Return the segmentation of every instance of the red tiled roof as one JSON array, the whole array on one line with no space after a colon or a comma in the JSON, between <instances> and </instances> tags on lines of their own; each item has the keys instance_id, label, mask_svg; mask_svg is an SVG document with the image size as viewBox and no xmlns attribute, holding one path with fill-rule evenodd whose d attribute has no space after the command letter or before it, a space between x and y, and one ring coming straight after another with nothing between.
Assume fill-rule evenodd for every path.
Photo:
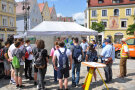
<instances>
[{"instance_id":1,"label":"red tiled roof","mask_svg":"<svg viewBox=\"0 0 135 90\"><path fill-rule=\"evenodd\" d=\"M99 5L98 0L89 0L88 6L90 7L103 6L108 6L121 5L134 4L135 4L135 1L125 0L120 0L120 3L112 3L112 0L103 0L104 2L100 4Z\"/></svg>"},{"instance_id":2,"label":"red tiled roof","mask_svg":"<svg viewBox=\"0 0 135 90\"><path fill-rule=\"evenodd\" d=\"M51 7L49 9L51 15L53 8L54 7Z\"/></svg>"},{"instance_id":3,"label":"red tiled roof","mask_svg":"<svg viewBox=\"0 0 135 90\"><path fill-rule=\"evenodd\" d=\"M39 5L40 12L42 12L44 7L44 3L37 4Z\"/></svg>"}]
</instances>

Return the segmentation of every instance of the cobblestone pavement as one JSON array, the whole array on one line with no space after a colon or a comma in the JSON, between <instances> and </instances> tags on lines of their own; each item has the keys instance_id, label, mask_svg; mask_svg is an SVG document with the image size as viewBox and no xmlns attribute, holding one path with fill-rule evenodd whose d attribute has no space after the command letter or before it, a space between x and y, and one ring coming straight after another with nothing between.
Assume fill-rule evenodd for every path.
<instances>
[{"instance_id":1,"label":"cobblestone pavement","mask_svg":"<svg viewBox=\"0 0 135 90\"><path fill-rule=\"evenodd\" d=\"M121 60L117 59L116 59L114 64L113 65L113 81L106 85L108 86L110 90L135 90L135 59L129 59L127 62L127 77L123 79L117 78L117 77L119 74L119 61ZM46 80L46 88L49 90L57 90L58 88L58 83L54 83L53 80L53 69L51 64L49 64L48 67L45 82ZM81 84L82 85L85 79L86 74L87 76L86 66L81 65L83 66L81 67L80 82L80 86L75 88L72 88L71 85L71 70L70 73L69 83L68 87L69 85L69 90L82 90ZM93 82L91 85L90 90L106 90L106 89L100 77L97 72L97 82L94 82L94 79ZM13 85L9 84L9 80L7 80L1 79L0 82L0 90L16 90L15 85ZM35 88L37 87L33 85L33 81L31 81L23 79L23 83L25 86L26 87L22 89L25 90L38 90ZM104 79L105 79L104 75L104 71L101 67L101 69L99 69Z\"/></svg>"}]
</instances>

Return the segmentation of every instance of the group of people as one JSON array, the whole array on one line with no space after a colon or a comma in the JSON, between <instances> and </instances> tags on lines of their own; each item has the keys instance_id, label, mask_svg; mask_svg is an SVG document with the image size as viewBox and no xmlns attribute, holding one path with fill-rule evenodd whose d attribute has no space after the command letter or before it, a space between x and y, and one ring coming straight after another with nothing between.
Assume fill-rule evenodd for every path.
<instances>
[{"instance_id":1,"label":"group of people","mask_svg":"<svg viewBox=\"0 0 135 90\"><path fill-rule=\"evenodd\" d=\"M47 69L47 63L49 62L48 59L51 58L52 60L52 65L54 69L54 83L60 82L59 83L59 90L63 90L63 78L64 80L64 90L68 90L68 79L70 70L72 70L72 87L77 87L79 86L80 74L81 66L81 62L98 62L98 54L96 50L97 45L95 41L93 39L93 42L88 44L86 39L83 39L81 44L79 44L79 39L77 38L73 38L73 42L74 46L69 49L68 49L64 47L65 45L64 41L59 38L55 41L54 46L51 50L50 56L49 54L48 56L48 52L45 48L45 42L42 40L37 40L35 44L36 45L33 49L30 44L30 40L26 40L24 44L24 38L20 38L18 39L14 39L14 43L5 42L5 46L0 50L3 50L3 58L5 73L5 79L11 79L10 82L11 83L16 85L16 88L21 88L25 87L22 83L22 79L23 71L25 71L25 78L31 80L35 79L34 80L34 85L37 85L37 89L40 90L45 90L45 82L44 80ZM106 64L106 67L104 68L106 80L105 82L107 83L111 81L112 79L112 66L113 62L115 59L115 49L111 42L112 41L108 39L104 41L106 45L103 49L100 56L102 57L102 63ZM126 76L126 67L121 64L120 75L119 77L123 77ZM16 60L16 56L19 62L19 68L16 68L13 62L14 61ZM34 79L32 76L32 69L34 63ZM127 47L124 51L126 44L123 48L124 52L128 52ZM127 57L123 56L122 60L126 60L123 62L126 62ZM94 69L94 76L96 82L96 77L96 73ZM91 67L87 67L88 72L90 68Z\"/></svg>"}]
</instances>

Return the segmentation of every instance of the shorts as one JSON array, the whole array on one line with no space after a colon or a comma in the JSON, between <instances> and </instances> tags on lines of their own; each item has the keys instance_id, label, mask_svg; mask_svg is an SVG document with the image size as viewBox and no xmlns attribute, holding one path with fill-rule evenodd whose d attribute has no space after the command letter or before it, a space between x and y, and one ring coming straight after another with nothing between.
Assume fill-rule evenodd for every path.
<instances>
[{"instance_id":1,"label":"shorts","mask_svg":"<svg viewBox=\"0 0 135 90\"><path fill-rule=\"evenodd\" d=\"M63 79L63 77L66 78L70 77L69 76L69 68L62 69L58 68L57 75L58 79Z\"/></svg>"},{"instance_id":2,"label":"shorts","mask_svg":"<svg viewBox=\"0 0 135 90\"><path fill-rule=\"evenodd\" d=\"M35 64L34 67L34 73L37 73L38 72L38 68L35 67Z\"/></svg>"},{"instance_id":3,"label":"shorts","mask_svg":"<svg viewBox=\"0 0 135 90\"><path fill-rule=\"evenodd\" d=\"M4 60L4 69L6 70L10 70L10 63L9 62Z\"/></svg>"},{"instance_id":4,"label":"shorts","mask_svg":"<svg viewBox=\"0 0 135 90\"><path fill-rule=\"evenodd\" d=\"M11 70L15 70L14 69L12 62L11 61L10 66Z\"/></svg>"},{"instance_id":5,"label":"shorts","mask_svg":"<svg viewBox=\"0 0 135 90\"><path fill-rule=\"evenodd\" d=\"M22 76L24 69L24 65L20 65L20 68L16 68L14 69L15 71L15 76L19 77L23 77Z\"/></svg>"}]
</instances>

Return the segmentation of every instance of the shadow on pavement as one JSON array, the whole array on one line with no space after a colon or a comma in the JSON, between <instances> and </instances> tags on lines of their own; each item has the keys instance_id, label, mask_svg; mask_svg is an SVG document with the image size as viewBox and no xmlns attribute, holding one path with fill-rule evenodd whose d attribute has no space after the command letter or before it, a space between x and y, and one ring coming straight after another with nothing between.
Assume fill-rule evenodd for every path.
<instances>
[{"instance_id":1,"label":"shadow on pavement","mask_svg":"<svg viewBox=\"0 0 135 90\"><path fill-rule=\"evenodd\" d=\"M135 76L135 73L130 73L128 74L126 75L128 76Z\"/></svg>"}]
</instances>

